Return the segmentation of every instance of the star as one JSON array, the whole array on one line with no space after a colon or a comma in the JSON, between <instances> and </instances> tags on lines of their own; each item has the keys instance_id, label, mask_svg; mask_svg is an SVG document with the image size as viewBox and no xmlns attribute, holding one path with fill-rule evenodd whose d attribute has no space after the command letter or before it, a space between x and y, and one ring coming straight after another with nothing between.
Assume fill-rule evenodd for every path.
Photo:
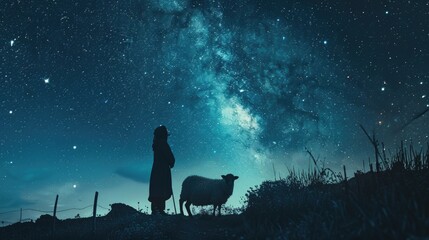
<instances>
[{"instance_id":1,"label":"star","mask_svg":"<svg viewBox=\"0 0 429 240\"><path fill-rule=\"evenodd\" d=\"M51 81L50 80L49 78L45 78L44 81L45 84L47 84Z\"/></svg>"}]
</instances>

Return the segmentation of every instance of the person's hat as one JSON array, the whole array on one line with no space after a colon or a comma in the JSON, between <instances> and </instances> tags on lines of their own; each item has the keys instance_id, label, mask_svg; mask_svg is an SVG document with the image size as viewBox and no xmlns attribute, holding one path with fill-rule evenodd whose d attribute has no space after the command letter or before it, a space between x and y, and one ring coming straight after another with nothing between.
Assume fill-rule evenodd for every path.
<instances>
[{"instance_id":1,"label":"person's hat","mask_svg":"<svg viewBox=\"0 0 429 240\"><path fill-rule=\"evenodd\" d=\"M170 135L168 132L166 127L162 125L158 127L154 130L154 135L158 137L166 137Z\"/></svg>"}]
</instances>

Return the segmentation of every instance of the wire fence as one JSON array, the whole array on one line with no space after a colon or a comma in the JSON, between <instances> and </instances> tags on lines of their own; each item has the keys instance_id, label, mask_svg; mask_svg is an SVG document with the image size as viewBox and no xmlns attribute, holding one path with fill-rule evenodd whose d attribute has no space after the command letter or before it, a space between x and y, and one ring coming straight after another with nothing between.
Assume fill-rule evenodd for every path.
<instances>
[{"instance_id":1,"label":"wire fence","mask_svg":"<svg viewBox=\"0 0 429 240\"><path fill-rule=\"evenodd\" d=\"M61 213L73 211L80 211L85 210L91 208L93 208L93 213L92 217L100 216L101 215L96 215L96 212L97 208L102 209L108 211L112 210L111 209L98 204L97 203L97 195L94 203L83 207L76 207L58 210L59 211L56 210L57 206L55 204L54 209L50 210L44 210L32 208L22 208L15 210L9 210L2 212L0 212L0 222L2 227L16 223L23 222L31 222L35 219L31 218L23 218L23 215L28 215L29 212L33 212L44 214L51 214L55 217L56 217L56 213ZM13 219L15 217L9 217L8 220L4 220L5 216L9 215L13 215L15 214L19 214L19 220L14 221L9 219ZM75 214L75 218L79 218L82 216L78 212L76 216ZM14 219L18 219L17 217ZM87 216L90 217L92 216Z\"/></svg>"}]
</instances>

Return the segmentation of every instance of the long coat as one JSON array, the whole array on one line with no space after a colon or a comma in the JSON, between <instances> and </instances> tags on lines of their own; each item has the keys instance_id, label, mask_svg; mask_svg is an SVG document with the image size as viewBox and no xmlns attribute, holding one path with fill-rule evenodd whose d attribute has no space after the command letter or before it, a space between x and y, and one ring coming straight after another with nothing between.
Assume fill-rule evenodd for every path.
<instances>
[{"instance_id":1,"label":"long coat","mask_svg":"<svg viewBox=\"0 0 429 240\"><path fill-rule=\"evenodd\" d=\"M148 200L151 202L164 201L168 200L172 194L172 181L170 168L173 168L175 163L175 159L170 147L166 141L162 141L154 143L153 147L154 155L154 160L150 177L149 196Z\"/></svg>"}]
</instances>

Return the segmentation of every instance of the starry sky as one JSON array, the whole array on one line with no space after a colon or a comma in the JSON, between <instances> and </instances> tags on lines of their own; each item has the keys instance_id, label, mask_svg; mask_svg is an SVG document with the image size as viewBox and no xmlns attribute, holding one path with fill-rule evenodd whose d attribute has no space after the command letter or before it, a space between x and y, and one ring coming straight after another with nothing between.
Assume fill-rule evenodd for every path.
<instances>
[{"instance_id":1,"label":"starry sky","mask_svg":"<svg viewBox=\"0 0 429 240\"><path fill-rule=\"evenodd\" d=\"M309 157L305 151L307 147L326 166L338 171L345 164L351 173L373 154L370 143L360 128L361 124L394 152L401 140L419 147L426 146L429 136L428 113L413 119L429 108L429 2L412 0L351 1L235 0L72 0L2 0L0 7L0 212L23 209L51 210L57 193L59 194L59 209L79 208L92 204L94 192L99 191L99 204L105 207L118 201L140 209L148 205L148 182L153 156L151 147L154 129L161 124L166 125L171 134L169 142L176 157L176 164L173 170L173 189L177 203L183 178L194 174L215 178L228 172L239 176L230 204L239 206L246 191L262 181L274 179L273 165L278 177L286 176L289 169L309 169ZM61 212L58 216L64 218L76 215L90 216L92 208L80 211ZM19 219L19 213L1 214L0 219L12 222ZM35 218L41 213L26 211L23 218ZM173 209L170 199L166 207Z\"/></svg>"}]
</instances>

